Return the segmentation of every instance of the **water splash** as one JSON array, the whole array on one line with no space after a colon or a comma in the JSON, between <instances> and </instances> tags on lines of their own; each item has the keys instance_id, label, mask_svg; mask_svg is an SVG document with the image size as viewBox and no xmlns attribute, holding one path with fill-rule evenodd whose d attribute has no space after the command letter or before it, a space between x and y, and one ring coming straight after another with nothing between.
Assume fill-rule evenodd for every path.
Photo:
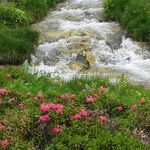
<instances>
[{"instance_id":1,"label":"water splash","mask_svg":"<svg viewBox=\"0 0 150 150\"><path fill-rule=\"evenodd\" d=\"M40 43L34 55L32 55L32 61L30 69L30 73L49 74L53 77L58 76L65 79L69 79L75 76L79 76L86 75L90 76L97 75L110 76L116 78L124 74L130 78L133 81L139 82L143 84L150 86L150 55L149 48L145 44L133 41L131 38L126 38L126 32L120 27L118 23L114 22L106 22L103 17L103 0L68 0L67 2L62 4L54 11L50 12L46 18L41 22L34 25L34 26L41 34L41 38Z\"/></svg>"}]
</instances>

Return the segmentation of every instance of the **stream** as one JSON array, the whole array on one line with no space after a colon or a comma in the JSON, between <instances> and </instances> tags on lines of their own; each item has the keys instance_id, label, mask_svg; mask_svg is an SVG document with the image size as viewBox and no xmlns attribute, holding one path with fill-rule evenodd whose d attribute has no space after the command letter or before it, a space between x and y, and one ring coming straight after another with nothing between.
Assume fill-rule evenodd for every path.
<instances>
[{"instance_id":1,"label":"stream","mask_svg":"<svg viewBox=\"0 0 150 150\"><path fill-rule=\"evenodd\" d=\"M150 51L149 47L145 44L140 42L135 41L129 37L125 30L116 22L106 22L103 16L104 9L103 6L103 0L67 0L67 1L58 5L54 11L50 11L48 15L40 22L33 25L36 30L40 32L40 37L39 44L34 55L31 56L32 60L31 65L29 70L31 74L37 73L42 75L48 74L54 77L58 76L66 80L70 79L74 77L87 76L103 76L108 78L113 81L117 80L124 75L131 81L135 83L139 83L147 87L150 87Z\"/></svg>"}]
</instances>

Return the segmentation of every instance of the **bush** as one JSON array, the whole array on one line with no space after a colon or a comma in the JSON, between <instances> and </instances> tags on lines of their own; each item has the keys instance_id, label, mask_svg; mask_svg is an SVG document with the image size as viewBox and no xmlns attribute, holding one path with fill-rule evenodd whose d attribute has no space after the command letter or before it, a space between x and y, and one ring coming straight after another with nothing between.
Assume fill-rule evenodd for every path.
<instances>
[{"instance_id":1,"label":"bush","mask_svg":"<svg viewBox=\"0 0 150 150\"><path fill-rule=\"evenodd\" d=\"M31 18L30 16L26 14L27 13L17 8L16 9L14 5L7 5L9 6L4 5L0 5L0 24L5 25L12 27L21 26L28 26L31 22Z\"/></svg>"},{"instance_id":2,"label":"bush","mask_svg":"<svg viewBox=\"0 0 150 150\"><path fill-rule=\"evenodd\" d=\"M38 40L38 33L32 29L27 27L13 28L12 29L4 26L1 26L0 29L0 64L19 64L25 61L25 59L30 58L30 54L34 51L34 45L37 44Z\"/></svg>"},{"instance_id":3,"label":"bush","mask_svg":"<svg viewBox=\"0 0 150 150\"><path fill-rule=\"evenodd\" d=\"M150 9L149 11L150 5L150 1L144 0L136 1L138 0L105 0L105 15L107 19L112 19L110 20L118 21L124 26L125 26L133 38L137 39L138 40L146 42L150 42Z\"/></svg>"},{"instance_id":4,"label":"bush","mask_svg":"<svg viewBox=\"0 0 150 150\"><path fill-rule=\"evenodd\" d=\"M16 6L17 7L25 11L32 17L33 21L34 22L42 19L42 17L46 15L48 10L48 7L47 0L19 0L21 1L15 0L10 0L10 2L13 2Z\"/></svg>"},{"instance_id":5,"label":"bush","mask_svg":"<svg viewBox=\"0 0 150 150\"><path fill-rule=\"evenodd\" d=\"M150 91L138 86L133 86L129 84L124 80L119 83L113 84L110 83L106 80L100 78L90 79L77 79L67 82L60 81L52 79L48 76L40 77L26 73L21 67L15 68L10 67L4 69L0 68L0 114L0 150L2 145L2 141L4 140L5 146L9 149L40 149L53 150L72 149L77 150L81 149L86 150L96 149L109 150L127 150L129 149L146 150L150 149L150 145L143 144L141 141L147 142L144 138L150 133L149 127L150 121L149 111L150 103L149 99L150 97ZM133 134L134 129L141 129L139 133L142 131L142 135L138 134L137 135Z\"/></svg>"},{"instance_id":6,"label":"bush","mask_svg":"<svg viewBox=\"0 0 150 150\"><path fill-rule=\"evenodd\" d=\"M57 3L63 2L65 0L47 0L47 2L50 7L54 7Z\"/></svg>"}]
</instances>

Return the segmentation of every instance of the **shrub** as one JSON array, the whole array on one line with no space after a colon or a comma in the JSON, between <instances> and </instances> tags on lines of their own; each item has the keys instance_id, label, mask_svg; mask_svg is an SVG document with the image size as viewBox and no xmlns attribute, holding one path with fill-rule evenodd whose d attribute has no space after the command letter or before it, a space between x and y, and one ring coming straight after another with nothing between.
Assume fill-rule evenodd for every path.
<instances>
[{"instance_id":1,"label":"shrub","mask_svg":"<svg viewBox=\"0 0 150 150\"><path fill-rule=\"evenodd\" d=\"M105 15L107 19L112 19L110 20L118 21L124 26L125 26L133 38L137 39L138 40L146 42L150 42L150 9L149 11L150 5L150 1L144 0L136 1L138 0L105 0Z\"/></svg>"},{"instance_id":2,"label":"shrub","mask_svg":"<svg viewBox=\"0 0 150 150\"><path fill-rule=\"evenodd\" d=\"M149 114L150 100L149 102L150 95L150 91L138 86L132 86L126 82L122 82L114 84L113 85L106 80L100 78L90 79L75 79L68 82L59 81L50 78L49 76L39 77L27 73L23 71L22 67L7 67L3 69L0 68L0 114L0 149L5 146L9 149L44 149L51 150L55 149L59 150L63 149L67 150L72 149L77 150L81 149L86 150L95 149L93 150L102 149L114 150L129 149L148 150L150 147L149 145L144 145L141 141L143 136L138 139L138 135L133 135L132 131L137 128L141 128L149 133L149 127L150 121ZM91 103L87 103L87 99L91 98L95 99ZM142 97L146 98L141 100Z\"/></svg>"},{"instance_id":3,"label":"shrub","mask_svg":"<svg viewBox=\"0 0 150 150\"><path fill-rule=\"evenodd\" d=\"M0 64L19 64L25 61L25 59L30 58L30 54L34 51L34 45L37 44L38 40L38 33L32 29L27 27L13 28L12 29L4 26L1 26L0 29Z\"/></svg>"},{"instance_id":4,"label":"shrub","mask_svg":"<svg viewBox=\"0 0 150 150\"><path fill-rule=\"evenodd\" d=\"M14 5L7 5L9 6L4 5L0 5L0 24L5 25L12 27L21 26L28 26L31 22L31 18L30 16L26 14L27 13L17 8L16 9Z\"/></svg>"},{"instance_id":5,"label":"shrub","mask_svg":"<svg viewBox=\"0 0 150 150\"><path fill-rule=\"evenodd\" d=\"M47 2L50 7L54 7L57 3L63 2L65 0L47 0Z\"/></svg>"},{"instance_id":6,"label":"shrub","mask_svg":"<svg viewBox=\"0 0 150 150\"><path fill-rule=\"evenodd\" d=\"M18 1L14 0L9 0L12 2L17 5L15 6L25 11L32 17L33 21L36 21L42 19L43 16L45 16L48 10L47 0L22 0Z\"/></svg>"}]
</instances>

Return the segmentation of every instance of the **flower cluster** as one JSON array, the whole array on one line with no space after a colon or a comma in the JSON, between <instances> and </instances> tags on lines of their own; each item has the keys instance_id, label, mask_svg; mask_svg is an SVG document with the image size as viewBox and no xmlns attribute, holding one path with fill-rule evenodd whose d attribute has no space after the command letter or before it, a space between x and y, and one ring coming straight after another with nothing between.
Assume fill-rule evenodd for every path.
<instances>
[{"instance_id":1,"label":"flower cluster","mask_svg":"<svg viewBox=\"0 0 150 150\"><path fill-rule=\"evenodd\" d=\"M10 93L10 91L5 89L0 89L0 95L8 95L6 94Z\"/></svg>"},{"instance_id":2,"label":"flower cluster","mask_svg":"<svg viewBox=\"0 0 150 150\"><path fill-rule=\"evenodd\" d=\"M86 110L82 110L82 111L78 113L71 116L70 118L73 119L79 119L87 117L88 113L88 111Z\"/></svg>"},{"instance_id":3,"label":"flower cluster","mask_svg":"<svg viewBox=\"0 0 150 150\"><path fill-rule=\"evenodd\" d=\"M60 104L47 103L43 103L42 105L41 103L40 110L45 113L51 111L49 110L53 110L58 114L63 114L63 110L64 106Z\"/></svg>"}]
</instances>

